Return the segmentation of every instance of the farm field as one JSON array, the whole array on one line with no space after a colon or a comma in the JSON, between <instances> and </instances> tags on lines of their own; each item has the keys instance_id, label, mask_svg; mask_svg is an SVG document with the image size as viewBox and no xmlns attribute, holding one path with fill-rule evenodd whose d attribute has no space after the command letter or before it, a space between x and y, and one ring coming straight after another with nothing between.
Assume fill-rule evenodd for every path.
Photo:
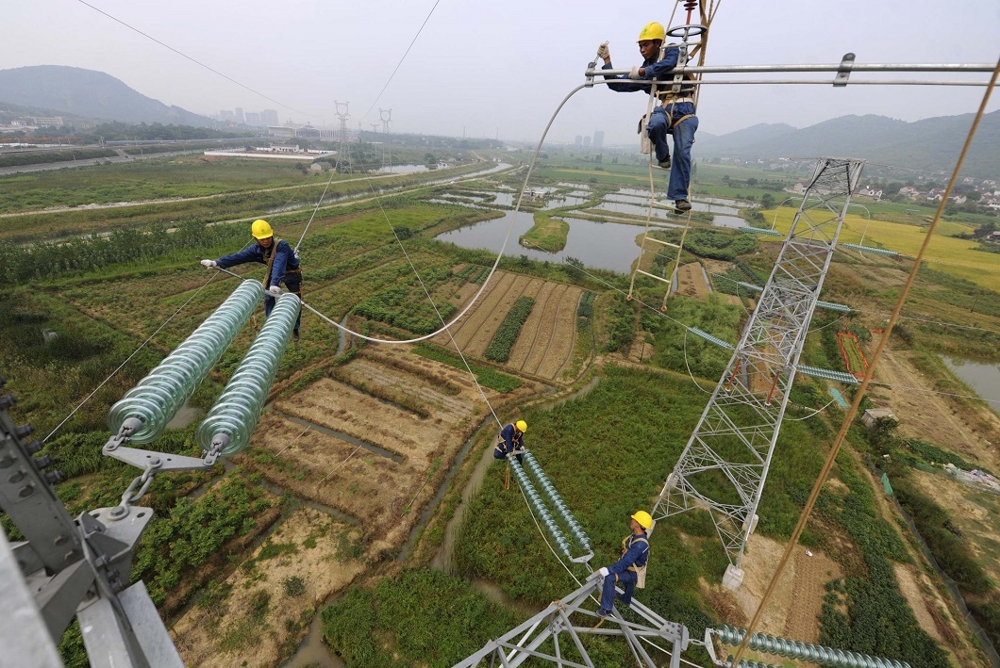
<instances>
[{"instance_id":1,"label":"farm field","mask_svg":"<svg viewBox=\"0 0 1000 668\"><path fill-rule=\"evenodd\" d=\"M946 221L941 221L926 252L925 261L929 267L972 282L992 290L1000 290L1000 265L995 254L975 250L978 245L976 241L955 238L951 235L971 233L974 228L968 225ZM912 257L916 255L926 236L926 226L920 226L869 219L855 214L847 214L840 237L840 242L860 244L864 234L865 245L887 248ZM777 219L775 229L786 234L797 209L783 207L775 211L763 211L766 220ZM846 251L855 255L857 251Z\"/></svg>"},{"instance_id":2,"label":"farm field","mask_svg":"<svg viewBox=\"0 0 1000 668\"><path fill-rule=\"evenodd\" d=\"M426 505L460 448L489 413L468 373L395 347L380 347L332 370L335 377L322 378L273 403L273 412L266 414L247 454L246 467L259 472L272 483L295 492L299 496L332 507L363 524L372 555L397 552L420 516L415 510ZM490 400L497 405L535 394L541 387L529 382L505 396L485 389Z\"/></svg>"},{"instance_id":3,"label":"farm field","mask_svg":"<svg viewBox=\"0 0 1000 668\"><path fill-rule=\"evenodd\" d=\"M348 335L342 353L337 329L306 312L301 341L288 347L249 448L211 475L157 477L149 495L157 516L136 568L163 595L162 612L188 666L284 666L312 623L349 665L448 665L576 585L545 546L515 484L503 491L504 467L491 459L497 424L522 417L532 426L525 441L594 541L594 568L613 562L633 509L650 507L695 424L728 353L684 333L679 322L734 341L748 313L737 296L709 294L702 270L766 275L771 246L759 253L740 250L737 262L685 256L679 291L697 299L670 299L667 317L623 300L627 279L610 274L584 275L560 264L505 258L477 304L450 330L482 383L485 401L446 334L416 346L370 344ZM14 409L46 433L149 336L150 344L52 441L58 464L76 472L58 491L78 505L121 492L135 471L101 459L105 409L205 318L237 284L232 278L210 278L196 260L234 250L242 242L219 236L212 247L172 249L160 256L63 271L16 288L0 317L0 351L7 355L12 391L28 398ZM937 578L908 541L904 524L867 469L882 453L854 426L761 631L903 658L931 657L926 665L985 665ZM447 320L471 301L493 258L432 240L441 231L498 213L419 201L416 194L385 198L381 209L361 196L337 210L320 210L302 246L306 300L327 316L369 336L399 340L434 331L440 322L425 293ZM747 623L843 415L814 380L797 387L760 505L761 522L748 547L746 586L735 594L718 586L725 562L714 528L699 511L667 519L653 537L650 583L638 598L698 636L708 625ZM900 434L917 435L992 471L1000 471L1000 453L992 443L1000 418L970 398L930 361L942 345L990 351L1000 317L989 306L992 293L970 293L967 283L932 271L917 277L912 312L965 324L960 336L914 319L891 341L868 397L901 417ZM838 255L823 297L859 309L850 318L823 320L808 337L809 363L834 368L826 337L851 323L875 328L905 277L905 264ZM236 367L263 319L258 312L189 403L191 412L205 411ZM950 489L939 501L961 517L958 531L992 533L991 504ZM484 361L485 351L518 299L534 300L504 363ZM563 180L628 185L633 175L567 166L542 171ZM191 425L167 433L171 451L197 454ZM627 665L629 659L618 645L597 641L599 665ZM294 241L304 228L305 216L279 218L281 236ZM997 571L985 539L975 548L994 579ZM872 641L868 613L887 619L883 635ZM117 226L119 218L88 212L86 224ZM450 573L431 568L431 557L444 552ZM261 174L262 185L288 186L281 175ZM418 283L394 236L395 231L420 275ZM264 271L258 266L240 269L253 280Z\"/></svg>"},{"instance_id":4,"label":"farm field","mask_svg":"<svg viewBox=\"0 0 1000 668\"><path fill-rule=\"evenodd\" d=\"M498 271L491 280L479 302L450 329L455 340L464 352L479 356L483 354L512 306L522 295L534 298L535 304L514 345L505 368L549 380L557 380L570 358L575 344L576 328L576 310L583 292L579 287ZM432 339L436 344L447 348L451 347L450 339L445 333Z\"/></svg>"}]
</instances>

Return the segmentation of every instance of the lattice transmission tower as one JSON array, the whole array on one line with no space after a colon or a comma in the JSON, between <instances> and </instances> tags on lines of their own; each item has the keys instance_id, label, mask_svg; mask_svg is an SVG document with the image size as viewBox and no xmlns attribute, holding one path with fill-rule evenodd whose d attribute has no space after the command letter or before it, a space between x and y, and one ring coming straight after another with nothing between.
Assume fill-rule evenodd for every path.
<instances>
[{"instance_id":1,"label":"lattice transmission tower","mask_svg":"<svg viewBox=\"0 0 1000 668\"><path fill-rule=\"evenodd\" d=\"M766 285L727 366L672 473L668 476L652 512L657 520L697 508L709 510L730 563L722 583L735 590L742 582L741 562L747 538L756 526L757 510L811 318L838 239L851 196L859 180L864 160L823 158L819 161Z\"/></svg>"},{"instance_id":2,"label":"lattice transmission tower","mask_svg":"<svg viewBox=\"0 0 1000 668\"><path fill-rule=\"evenodd\" d=\"M340 122L339 132L338 163L338 171L342 173L352 173L350 157L350 148L348 140L348 135L347 122L350 118L349 109L349 102L343 102L335 101L336 109L336 115Z\"/></svg>"},{"instance_id":3,"label":"lattice transmission tower","mask_svg":"<svg viewBox=\"0 0 1000 668\"><path fill-rule=\"evenodd\" d=\"M380 107L379 111L383 129L383 152L382 169L385 170L387 166L391 172L392 165L391 158L390 134L391 109L381 109Z\"/></svg>"}]
</instances>

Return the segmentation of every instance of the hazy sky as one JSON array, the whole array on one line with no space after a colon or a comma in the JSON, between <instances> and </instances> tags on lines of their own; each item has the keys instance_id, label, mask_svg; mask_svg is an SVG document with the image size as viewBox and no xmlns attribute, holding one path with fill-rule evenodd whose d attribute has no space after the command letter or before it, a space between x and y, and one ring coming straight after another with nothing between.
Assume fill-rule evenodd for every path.
<instances>
[{"instance_id":1,"label":"hazy sky","mask_svg":"<svg viewBox=\"0 0 1000 668\"><path fill-rule=\"evenodd\" d=\"M584 71L600 42L608 39L616 68L640 63L636 41L640 27L651 19L667 24L673 4L618 1L441 0L400 69L372 112L365 116L433 5L435 0L241 0L233 3L208 0L87 0L91 4L296 111L274 104L204 69L98 13L77 0L6 0L3 4L4 35L0 42L0 68L56 63L107 72L147 96L206 115L239 106L248 111L277 108L280 119L336 126L334 100L350 101L351 127L378 122L378 107L391 108L394 131L415 132L536 141L562 97L584 80ZM839 62L844 52L855 51L858 62L996 62L1000 54L1000 0L875 0L853 3L830 0L725 0L720 3L707 52L709 65ZM976 111L984 88L932 87L706 86L698 108L702 131L720 135L765 121L802 127L845 114L880 114L908 121ZM604 129L607 142L633 142L636 120L645 110L646 98L640 94L619 94L600 86L577 93L556 121L549 138L571 142L574 136ZM994 94L990 110L1000 109L1000 92ZM681 9L673 23L684 22Z\"/></svg>"}]
</instances>

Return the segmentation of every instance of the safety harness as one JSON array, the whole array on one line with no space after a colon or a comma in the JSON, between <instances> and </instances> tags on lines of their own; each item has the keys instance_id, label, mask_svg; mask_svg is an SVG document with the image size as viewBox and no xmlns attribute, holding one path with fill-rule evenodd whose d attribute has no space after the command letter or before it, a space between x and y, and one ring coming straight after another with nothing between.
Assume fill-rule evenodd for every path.
<instances>
[{"instance_id":1,"label":"safety harness","mask_svg":"<svg viewBox=\"0 0 1000 668\"><path fill-rule=\"evenodd\" d=\"M264 249L268 256L266 275L263 281L263 286L265 291L269 288L274 260L276 256L276 251L281 239L277 237L272 237L272 243L269 249ZM301 266L294 268L289 268L286 266L285 274L298 274L301 276ZM289 291L298 296L301 300L302 296L301 289L301 277L299 281L299 288L294 291Z\"/></svg>"},{"instance_id":2,"label":"safety harness","mask_svg":"<svg viewBox=\"0 0 1000 668\"><path fill-rule=\"evenodd\" d=\"M629 566L627 570L635 572L637 577L636 588L643 589L645 584L646 570L648 563L649 546L648 539L643 537L638 537L633 534L623 539L621 553L623 557L626 554L632 545L637 542L645 543L647 548L647 563L640 567L635 565Z\"/></svg>"}]
</instances>

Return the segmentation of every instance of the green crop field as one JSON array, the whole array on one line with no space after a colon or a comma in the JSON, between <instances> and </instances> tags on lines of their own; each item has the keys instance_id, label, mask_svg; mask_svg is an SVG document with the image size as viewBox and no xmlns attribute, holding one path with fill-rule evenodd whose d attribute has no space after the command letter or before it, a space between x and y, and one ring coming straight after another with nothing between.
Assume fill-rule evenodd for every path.
<instances>
[{"instance_id":1,"label":"green crop field","mask_svg":"<svg viewBox=\"0 0 1000 668\"><path fill-rule=\"evenodd\" d=\"M943 221L938 226L925 254L925 262L928 267L964 279L993 290L1000 290L1000 266L996 254L976 250L979 244L975 240L954 238L956 234L970 234L974 228L965 224ZM840 237L841 242L858 244L893 250L912 258L917 254L926 237L927 225L917 225L879 220L869 220L863 216L851 213L845 216L844 227ZM765 219L769 221L776 220L775 229L786 234L796 213L796 208L782 207L776 211L764 211Z\"/></svg>"}]
</instances>

